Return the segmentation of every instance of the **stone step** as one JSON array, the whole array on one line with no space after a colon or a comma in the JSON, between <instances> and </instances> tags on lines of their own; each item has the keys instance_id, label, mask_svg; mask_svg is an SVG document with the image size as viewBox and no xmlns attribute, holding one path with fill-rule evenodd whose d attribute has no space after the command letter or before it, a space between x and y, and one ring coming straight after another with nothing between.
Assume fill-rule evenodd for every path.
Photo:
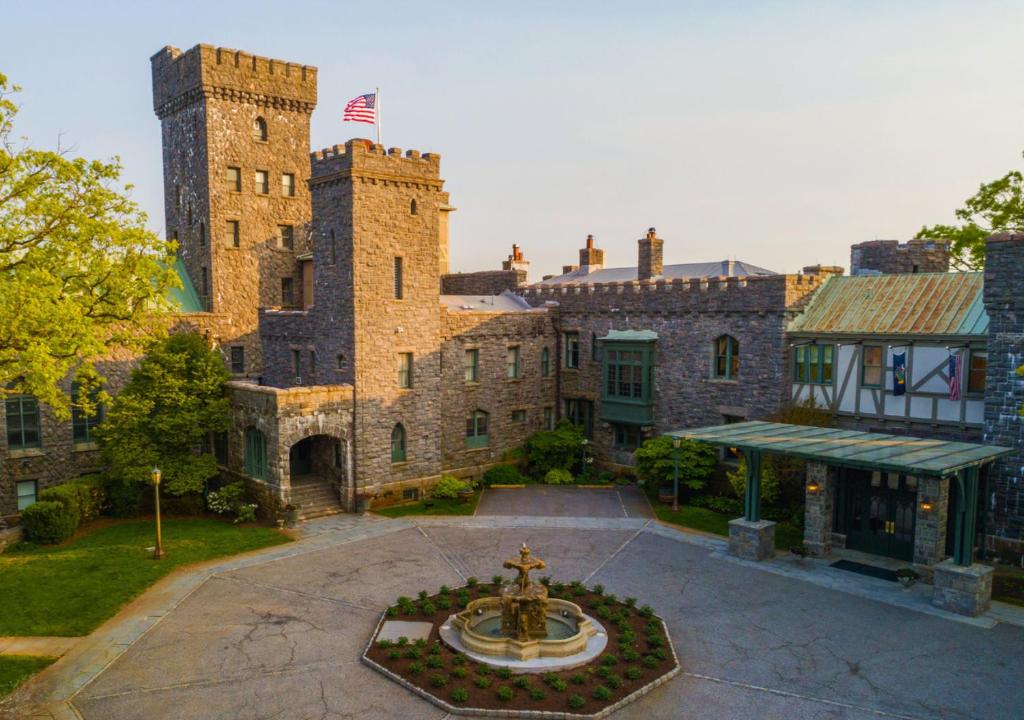
<instances>
[{"instance_id":1,"label":"stone step","mask_svg":"<svg viewBox=\"0 0 1024 720\"><path fill-rule=\"evenodd\" d=\"M345 512L339 503L332 506L325 505L301 511L299 515L299 520L303 521L333 515L340 514Z\"/></svg>"}]
</instances>

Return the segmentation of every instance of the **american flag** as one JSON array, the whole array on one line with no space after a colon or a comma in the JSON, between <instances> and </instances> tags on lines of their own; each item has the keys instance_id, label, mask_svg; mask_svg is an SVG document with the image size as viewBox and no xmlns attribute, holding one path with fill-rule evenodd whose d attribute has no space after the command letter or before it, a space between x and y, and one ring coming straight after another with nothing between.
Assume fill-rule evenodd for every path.
<instances>
[{"instance_id":1,"label":"american flag","mask_svg":"<svg viewBox=\"0 0 1024 720\"><path fill-rule=\"evenodd\" d=\"M344 109L343 121L361 122L371 124L375 124L376 106L376 93L367 94L361 95L348 102Z\"/></svg>"},{"instance_id":2,"label":"american flag","mask_svg":"<svg viewBox=\"0 0 1024 720\"><path fill-rule=\"evenodd\" d=\"M963 358L963 353L958 353L949 355L948 373L949 375L949 399L955 401L960 400L962 388Z\"/></svg>"}]
</instances>

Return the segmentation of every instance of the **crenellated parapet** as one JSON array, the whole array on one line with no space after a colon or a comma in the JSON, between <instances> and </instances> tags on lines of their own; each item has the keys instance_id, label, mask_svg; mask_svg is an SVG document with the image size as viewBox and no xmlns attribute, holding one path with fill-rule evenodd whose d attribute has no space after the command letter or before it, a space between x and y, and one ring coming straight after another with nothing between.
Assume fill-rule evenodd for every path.
<instances>
[{"instance_id":1,"label":"crenellated parapet","mask_svg":"<svg viewBox=\"0 0 1024 720\"><path fill-rule=\"evenodd\" d=\"M151 57L153 81L154 111L162 118L199 101L203 97L276 108L309 114L314 109L317 99L317 69L311 66L263 57L231 49L200 44L184 52L168 45Z\"/></svg>"},{"instance_id":2,"label":"crenellated parapet","mask_svg":"<svg viewBox=\"0 0 1024 720\"><path fill-rule=\"evenodd\" d=\"M310 186L356 178L367 182L432 188L440 190L444 184L440 176L440 155L412 150L403 151L397 147L388 148L365 139L354 138L341 145L336 145L311 153Z\"/></svg>"}]
</instances>

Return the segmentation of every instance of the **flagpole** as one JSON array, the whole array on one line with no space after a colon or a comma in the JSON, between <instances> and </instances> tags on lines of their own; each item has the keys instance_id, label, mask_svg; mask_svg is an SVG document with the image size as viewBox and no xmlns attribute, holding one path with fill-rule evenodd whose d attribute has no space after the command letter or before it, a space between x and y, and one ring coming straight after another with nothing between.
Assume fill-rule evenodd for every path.
<instances>
[{"instance_id":1,"label":"flagpole","mask_svg":"<svg viewBox=\"0 0 1024 720\"><path fill-rule=\"evenodd\" d=\"M378 86L375 91L376 118L377 144L381 145L381 98L379 88Z\"/></svg>"}]
</instances>

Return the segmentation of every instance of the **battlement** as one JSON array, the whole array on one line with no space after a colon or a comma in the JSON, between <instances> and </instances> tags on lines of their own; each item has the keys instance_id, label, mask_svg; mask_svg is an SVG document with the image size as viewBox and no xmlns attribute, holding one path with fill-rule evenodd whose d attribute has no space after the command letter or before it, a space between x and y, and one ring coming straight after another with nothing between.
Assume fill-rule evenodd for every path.
<instances>
[{"instance_id":1,"label":"battlement","mask_svg":"<svg viewBox=\"0 0 1024 720\"><path fill-rule=\"evenodd\" d=\"M284 108L308 113L312 112L317 100L317 67L259 56L232 49L200 44L184 52L177 48L166 46L151 57L153 79L154 111L161 117L175 111L181 104L188 104L203 96Z\"/></svg>"},{"instance_id":2,"label":"battlement","mask_svg":"<svg viewBox=\"0 0 1024 720\"><path fill-rule=\"evenodd\" d=\"M863 242L851 246L851 275L870 274L888 274L930 272L947 272L949 267L949 248L946 241L914 238L904 243L893 240L876 240Z\"/></svg>"},{"instance_id":3,"label":"battlement","mask_svg":"<svg viewBox=\"0 0 1024 720\"><path fill-rule=\"evenodd\" d=\"M440 155L433 153L422 153L417 150L408 150L403 153L402 149L394 147L388 149L367 139L352 138L343 145L336 145L311 153L311 185L354 174L376 177L383 180L401 178L410 182L423 181L440 182Z\"/></svg>"}]
</instances>

